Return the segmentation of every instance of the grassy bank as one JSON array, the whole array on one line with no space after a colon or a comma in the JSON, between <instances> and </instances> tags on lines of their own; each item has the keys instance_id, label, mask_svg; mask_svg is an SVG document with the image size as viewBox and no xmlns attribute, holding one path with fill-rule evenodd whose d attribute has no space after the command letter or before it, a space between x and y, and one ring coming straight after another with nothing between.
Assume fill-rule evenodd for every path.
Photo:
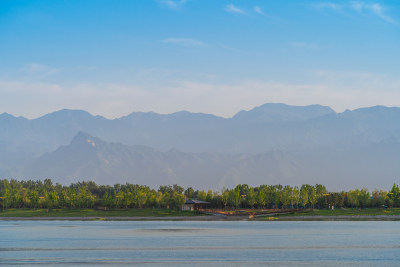
<instances>
[{"instance_id":1,"label":"grassy bank","mask_svg":"<svg viewBox=\"0 0 400 267\"><path fill-rule=\"evenodd\" d=\"M86 209L55 209L51 210L41 209L24 209L10 209L3 211L0 210L0 217L152 217L185 216L196 216L203 215L196 212L186 211L181 211L166 209L150 209L145 208L141 209L121 209L102 211L104 210Z\"/></svg>"},{"instance_id":2,"label":"grassy bank","mask_svg":"<svg viewBox=\"0 0 400 267\"><path fill-rule=\"evenodd\" d=\"M336 209L332 210L328 209L327 210L323 209L316 209L309 211L292 213L290 214L280 215L276 215L280 217L289 216L367 216L390 215L400 215L400 208L396 208L384 209L376 208L358 209L344 208L342 209Z\"/></svg>"},{"instance_id":3,"label":"grassy bank","mask_svg":"<svg viewBox=\"0 0 400 267\"><path fill-rule=\"evenodd\" d=\"M6 217L10 218L15 217L23 217L27 218L32 217L150 217L172 217L195 216L202 216L203 214L197 212L173 210L167 209L146 208L140 209L116 209L104 211L105 210L85 209L55 209L51 210L41 209L24 209L9 209L4 211L0 210L0 217ZM368 216L391 215L400 215L400 208L382 209L376 208L360 209L340 209L330 210L316 209L307 211L283 214L275 214L272 216L276 218L295 217L300 217L304 216L308 217L321 216L333 217L338 216ZM244 215L247 213L241 213Z\"/></svg>"}]
</instances>

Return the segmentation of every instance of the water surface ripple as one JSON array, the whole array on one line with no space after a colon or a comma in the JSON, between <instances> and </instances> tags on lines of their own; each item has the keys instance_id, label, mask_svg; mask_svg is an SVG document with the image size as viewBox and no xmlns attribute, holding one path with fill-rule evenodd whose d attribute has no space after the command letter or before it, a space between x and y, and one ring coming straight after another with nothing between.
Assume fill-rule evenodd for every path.
<instances>
[{"instance_id":1,"label":"water surface ripple","mask_svg":"<svg viewBox=\"0 0 400 267\"><path fill-rule=\"evenodd\" d=\"M273 266L400 266L400 221L288 221L284 222L238 221L0 221L0 266L25 265L69 266L100 265L118 266L143 265L163 266L167 265L226 266L252 265Z\"/></svg>"}]
</instances>

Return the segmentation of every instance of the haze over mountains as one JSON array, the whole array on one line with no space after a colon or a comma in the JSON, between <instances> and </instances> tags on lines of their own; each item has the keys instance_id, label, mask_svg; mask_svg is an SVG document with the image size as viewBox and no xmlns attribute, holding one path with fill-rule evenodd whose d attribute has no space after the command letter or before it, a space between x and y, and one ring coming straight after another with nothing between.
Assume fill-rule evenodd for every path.
<instances>
[{"instance_id":1,"label":"haze over mountains","mask_svg":"<svg viewBox=\"0 0 400 267\"><path fill-rule=\"evenodd\" d=\"M231 118L224 118L206 114L183 111L165 115L153 113L135 112L123 117L111 120L79 110L62 110L31 120L21 117L15 117L6 113L0 114L0 178L43 179L49 177L57 181L67 184L73 181L92 180L102 184L122 183L126 182L144 184L156 187L162 184L177 183L184 186L219 189L224 186L231 187L239 183L246 183L253 185L278 183L296 185L304 183L321 183L327 185L329 190L348 189L352 187L387 188L400 179L400 109L378 106L337 113L328 107L318 105L304 106L291 106L283 104L266 104L248 111L241 111Z\"/></svg>"}]
</instances>

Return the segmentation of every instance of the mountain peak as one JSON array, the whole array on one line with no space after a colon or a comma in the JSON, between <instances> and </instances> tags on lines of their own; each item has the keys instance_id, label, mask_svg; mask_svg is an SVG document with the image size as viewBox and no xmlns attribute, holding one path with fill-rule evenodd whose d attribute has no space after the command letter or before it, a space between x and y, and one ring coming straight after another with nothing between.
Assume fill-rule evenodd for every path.
<instances>
[{"instance_id":1,"label":"mountain peak","mask_svg":"<svg viewBox=\"0 0 400 267\"><path fill-rule=\"evenodd\" d=\"M13 115L6 112L5 112L1 114L0 113L0 118L4 123L4 121L13 122L20 121L21 123L21 121L24 122L29 120L24 117L20 116L17 117Z\"/></svg>"},{"instance_id":2,"label":"mountain peak","mask_svg":"<svg viewBox=\"0 0 400 267\"><path fill-rule=\"evenodd\" d=\"M400 108L398 107L389 107L381 105L377 105L375 106L367 107L355 109L354 112L357 113L379 113L388 111L391 112L400 112Z\"/></svg>"},{"instance_id":3,"label":"mountain peak","mask_svg":"<svg viewBox=\"0 0 400 267\"><path fill-rule=\"evenodd\" d=\"M49 113L36 119L37 120L42 121L51 120L49 121L58 120L74 120L79 119L77 120L83 119L87 119L93 117L95 117L88 112L83 110L66 109L62 109L51 113Z\"/></svg>"},{"instance_id":4,"label":"mountain peak","mask_svg":"<svg viewBox=\"0 0 400 267\"><path fill-rule=\"evenodd\" d=\"M96 143L97 144L102 141L101 140L97 138L92 136L89 134L82 131L79 131L72 140L71 143L71 145L80 145L78 146L87 145L92 147L96 147Z\"/></svg>"},{"instance_id":5,"label":"mountain peak","mask_svg":"<svg viewBox=\"0 0 400 267\"><path fill-rule=\"evenodd\" d=\"M6 112L5 112L1 114L0 113L0 118L16 118L16 117Z\"/></svg>"},{"instance_id":6,"label":"mountain peak","mask_svg":"<svg viewBox=\"0 0 400 267\"><path fill-rule=\"evenodd\" d=\"M248 111L241 111L236 114L232 119L236 120L252 122L275 122L298 121L302 121L318 117L337 113L329 107L315 104L306 106L293 106L281 103L267 103L260 106L254 108Z\"/></svg>"}]
</instances>

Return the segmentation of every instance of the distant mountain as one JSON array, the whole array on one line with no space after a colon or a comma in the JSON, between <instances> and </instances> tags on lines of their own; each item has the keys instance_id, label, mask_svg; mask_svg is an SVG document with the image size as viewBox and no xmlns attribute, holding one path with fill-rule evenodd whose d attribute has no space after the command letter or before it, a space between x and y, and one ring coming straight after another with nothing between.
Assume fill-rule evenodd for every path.
<instances>
[{"instance_id":1,"label":"distant mountain","mask_svg":"<svg viewBox=\"0 0 400 267\"><path fill-rule=\"evenodd\" d=\"M183 111L165 115L137 112L121 118L110 120L100 116L93 116L85 111L75 110L61 110L33 120L12 116L8 114L0 114L0 154L20 152L31 157L36 157L46 152L52 151L62 145L67 145L77 132L81 131L89 133L106 141L123 143L129 145L145 145L164 151L174 148L188 152L209 152L260 153L271 149L282 148L290 148L294 146L336 145L341 144L378 142L388 138L400 139L400 108L390 108L381 106L359 109L338 114L328 107L316 105L301 107L278 104L266 104L248 111L242 111L229 119L218 117L213 115Z\"/></svg>"},{"instance_id":2,"label":"distant mountain","mask_svg":"<svg viewBox=\"0 0 400 267\"><path fill-rule=\"evenodd\" d=\"M81 132L72 141L70 145L61 147L55 151L44 155L25 168L23 177L31 179L50 177L56 181L64 183L69 183L84 180L92 180L100 184L129 183L145 184L156 188L160 185L177 183L186 187L207 188L220 189L224 187L232 187L240 183L246 183L251 185L270 184L289 184L294 185L322 183L332 190L363 186L371 188L388 188L395 182L399 182L400 166L400 143L388 142L384 144L377 144L349 149L345 147L334 149L330 148L287 151L271 151L258 154L187 153L176 150L161 152L151 148L142 146L128 146L118 143L109 143Z\"/></svg>"},{"instance_id":3,"label":"distant mountain","mask_svg":"<svg viewBox=\"0 0 400 267\"><path fill-rule=\"evenodd\" d=\"M4 113L0 115L0 177L32 177L43 178L39 174L70 179L82 179L86 177L95 177L103 181L110 179L132 179L132 173L136 173L135 179L150 177L162 177L166 181L190 181L189 176L200 180L214 182L222 186L227 185L234 181L261 181L262 176L271 181L292 181L314 177L330 178L333 184L339 184L340 177L348 177L343 182L349 184L353 181L359 181L364 177L370 177L377 170L395 179L399 174L396 167L388 164L393 161L400 162L398 155L394 150L400 142L400 108L378 106L337 113L328 107L318 105L304 106L291 106L283 104L269 103L248 111L240 111L230 119L207 114L183 111L164 115L151 112L136 112L120 118L110 120L81 110L62 110L31 120ZM107 155L109 164L101 160L100 154L93 154L93 149L80 151L76 143L83 132L99 138L95 143L103 143L105 151L96 153ZM328 170L331 165L323 161L330 155L333 165L338 169L330 173L318 172L319 168L312 169L306 166L325 166ZM354 168L369 170L369 172L360 172L352 178L346 176L346 172ZM147 169L145 163L137 160L139 153L151 163ZM364 166L362 162L368 156L375 160ZM61 171L64 165L59 165L62 160L69 163L65 165L66 171ZM95 165L97 169L97 174L92 173ZM214 170L215 174L205 171ZM254 172L249 172L252 165ZM75 163L81 166L71 164L79 158ZM321 154L321 160L316 156Z\"/></svg>"},{"instance_id":4,"label":"distant mountain","mask_svg":"<svg viewBox=\"0 0 400 267\"><path fill-rule=\"evenodd\" d=\"M175 150L163 152L144 146L129 146L118 143L108 143L80 131L68 146L63 146L51 153L46 153L25 168L23 176L34 180L40 177L51 177L56 181L67 183L83 180L93 180L101 184L123 183L127 182L143 184L157 187L161 184L169 184L178 183L184 185L193 184L202 187L213 184L216 177L222 177L226 168L228 168L243 156L238 155L211 153L186 153Z\"/></svg>"}]
</instances>

